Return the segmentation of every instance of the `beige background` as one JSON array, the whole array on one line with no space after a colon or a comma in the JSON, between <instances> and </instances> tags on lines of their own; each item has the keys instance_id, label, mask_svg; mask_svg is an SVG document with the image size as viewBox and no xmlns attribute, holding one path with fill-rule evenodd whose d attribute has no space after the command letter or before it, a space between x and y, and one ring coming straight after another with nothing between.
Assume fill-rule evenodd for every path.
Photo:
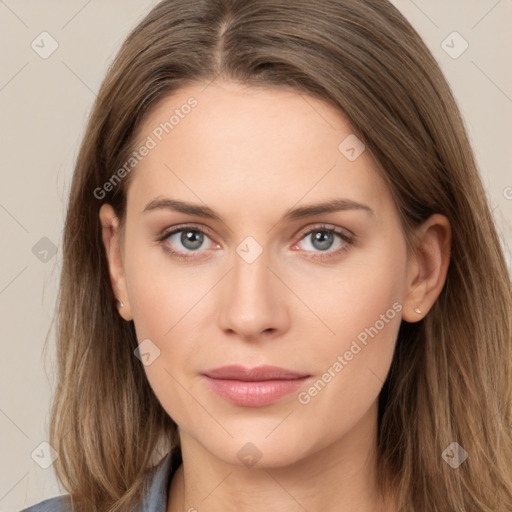
<instances>
[{"instance_id":1,"label":"beige background","mask_svg":"<svg viewBox=\"0 0 512 512\"><path fill-rule=\"evenodd\" d=\"M53 387L53 333L50 333L50 350L45 356L42 351L54 309L61 257L60 246L67 191L70 184L73 164L89 111L107 67L127 33L155 2L150 0L70 1L0 0L0 105L2 122L0 126L1 158L0 219L2 234L0 277L0 302L2 342L0 412L0 511L15 511L48 497L64 493L57 484L51 465L46 470L38 464L48 462L51 453L46 445L49 402ZM512 0L394 0L395 4L418 30L438 60L450 83L464 115L504 245L512 247L512 142L512 57ZM48 51L53 43L50 37L58 43L58 49L45 60L31 46L33 42L39 52ZM507 259L512 269L510 250L506 248ZM458 57L465 44L470 46ZM39 36L45 30L51 36Z\"/></svg>"}]
</instances>

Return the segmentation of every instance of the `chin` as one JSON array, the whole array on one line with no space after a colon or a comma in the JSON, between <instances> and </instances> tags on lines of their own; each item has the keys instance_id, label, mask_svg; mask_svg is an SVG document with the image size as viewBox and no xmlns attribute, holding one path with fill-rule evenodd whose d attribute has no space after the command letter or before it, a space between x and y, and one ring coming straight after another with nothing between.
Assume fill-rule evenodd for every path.
<instances>
[{"instance_id":1,"label":"chin","mask_svg":"<svg viewBox=\"0 0 512 512\"><path fill-rule=\"evenodd\" d=\"M239 422L237 428L224 422L224 425L233 437L224 432L214 438L210 435L203 437L200 432L196 438L206 450L218 459L227 464L241 467L254 468L273 468L289 466L308 456L315 447L304 445L308 437L305 431L296 425L292 425L293 429L288 428L276 427L282 419L277 421L274 419L261 422L248 420ZM314 439L308 438L314 444Z\"/></svg>"}]
</instances>

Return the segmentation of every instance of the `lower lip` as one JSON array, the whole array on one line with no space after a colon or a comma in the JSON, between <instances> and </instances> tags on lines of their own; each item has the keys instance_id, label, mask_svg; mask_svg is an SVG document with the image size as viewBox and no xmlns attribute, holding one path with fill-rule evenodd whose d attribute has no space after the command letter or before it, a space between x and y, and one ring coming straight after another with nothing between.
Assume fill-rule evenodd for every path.
<instances>
[{"instance_id":1,"label":"lower lip","mask_svg":"<svg viewBox=\"0 0 512 512\"><path fill-rule=\"evenodd\" d=\"M236 405L250 407L259 407L267 405L277 401L284 396L298 390L310 377L282 380L252 381L248 381L217 379L205 376L207 384L213 391L223 398Z\"/></svg>"}]
</instances>

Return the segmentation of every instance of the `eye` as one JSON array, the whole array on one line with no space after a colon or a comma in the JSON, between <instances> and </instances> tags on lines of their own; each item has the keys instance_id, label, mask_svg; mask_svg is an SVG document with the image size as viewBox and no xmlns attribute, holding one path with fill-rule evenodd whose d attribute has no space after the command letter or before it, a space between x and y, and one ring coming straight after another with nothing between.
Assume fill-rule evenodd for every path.
<instances>
[{"instance_id":1,"label":"eye","mask_svg":"<svg viewBox=\"0 0 512 512\"><path fill-rule=\"evenodd\" d=\"M319 225L308 231L303 235L300 242L295 246L299 246L302 241L305 241L306 252L318 253L311 256L314 258L325 259L335 257L348 250L355 240L355 236L346 232L340 228L324 225Z\"/></svg>"},{"instance_id":2,"label":"eye","mask_svg":"<svg viewBox=\"0 0 512 512\"><path fill-rule=\"evenodd\" d=\"M205 240L211 240L204 230L196 226L188 226L176 226L170 231L165 231L158 241L162 243L164 250L170 253L177 258L182 259L196 258L196 255L186 253L204 252L205 248Z\"/></svg>"},{"instance_id":3,"label":"eye","mask_svg":"<svg viewBox=\"0 0 512 512\"><path fill-rule=\"evenodd\" d=\"M203 228L193 225L180 225L164 232L158 239L166 252L179 259L185 260L209 257L206 253L208 245L205 241L210 240L210 247L221 247L214 242ZM303 234L299 242L291 248L299 246L301 242L306 241L306 248L300 249L312 254L311 258L324 260L336 257L348 250L355 240L355 235L340 228L326 225L318 225Z\"/></svg>"}]
</instances>

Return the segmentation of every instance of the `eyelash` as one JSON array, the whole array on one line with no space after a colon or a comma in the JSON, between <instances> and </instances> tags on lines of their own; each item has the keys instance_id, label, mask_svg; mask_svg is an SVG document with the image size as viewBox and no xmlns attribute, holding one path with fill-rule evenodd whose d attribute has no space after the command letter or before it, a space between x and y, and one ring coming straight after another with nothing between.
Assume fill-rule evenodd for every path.
<instances>
[{"instance_id":1,"label":"eyelash","mask_svg":"<svg viewBox=\"0 0 512 512\"><path fill-rule=\"evenodd\" d=\"M356 238L355 235L349 235L344 231L332 226L324 224L319 224L303 233L299 241L301 241L309 235L316 232L321 232L338 235L344 243L342 247L332 252L320 252L315 256L310 256L310 258L324 261L332 259L337 257L343 253L349 250L354 243ZM189 256L174 250L164 243L170 236L187 230L203 234L211 238L206 230L196 225L185 224L173 227L171 230L164 231L160 237L156 240L162 245L164 251L181 260L189 260L197 258L192 255Z\"/></svg>"}]
</instances>

